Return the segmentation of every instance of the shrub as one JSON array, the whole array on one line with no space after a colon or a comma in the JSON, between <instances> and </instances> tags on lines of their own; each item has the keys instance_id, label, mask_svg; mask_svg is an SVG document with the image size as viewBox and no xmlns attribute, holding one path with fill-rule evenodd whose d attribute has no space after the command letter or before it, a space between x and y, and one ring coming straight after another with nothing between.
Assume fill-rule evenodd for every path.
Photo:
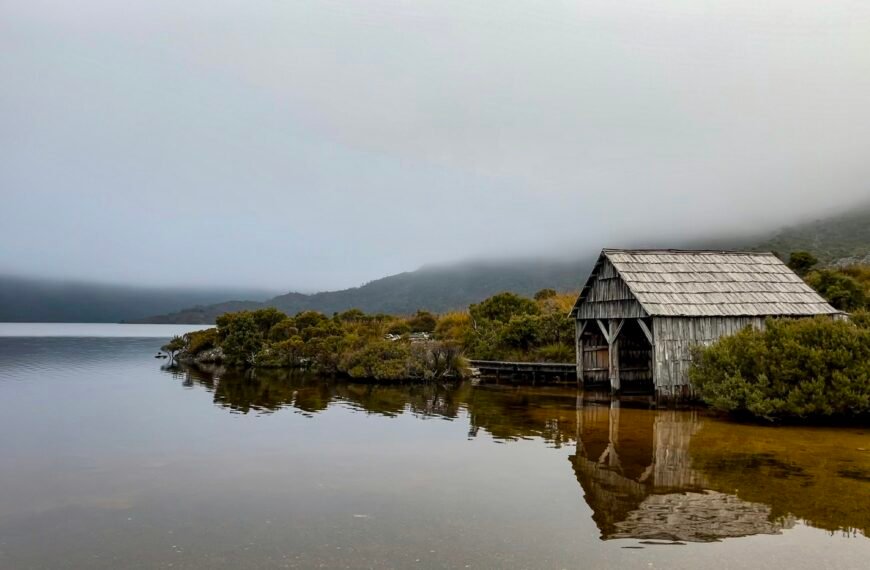
<instances>
[{"instance_id":1,"label":"shrub","mask_svg":"<svg viewBox=\"0 0 870 570\"><path fill-rule=\"evenodd\" d=\"M412 332L422 332L431 333L435 330L437 323L435 316L431 312L425 311L417 311L416 315L408 320L408 324Z\"/></svg>"},{"instance_id":2,"label":"shrub","mask_svg":"<svg viewBox=\"0 0 870 570\"><path fill-rule=\"evenodd\" d=\"M499 341L507 347L527 350L538 342L541 336L540 331L541 318L534 315L519 315L511 318L509 322L500 330Z\"/></svg>"},{"instance_id":3,"label":"shrub","mask_svg":"<svg viewBox=\"0 0 870 570\"><path fill-rule=\"evenodd\" d=\"M812 319L786 320L768 320L764 331L746 329L733 336L724 338L709 347L696 349L690 379L703 400L717 410L750 415L771 420L797 418L866 417L870 412L870 329L852 323L819 317Z\"/></svg>"},{"instance_id":4,"label":"shrub","mask_svg":"<svg viewBox=\"0 0 870 570\"><path fill-rule=\"evenodd\" d=\"M256 355L264 348L263 335L254 318L250 312L245 311L236 314L231 318L224 321L224 325L219 329L223 337L222 346L224 353L224 360L228 365L244 367L254 364Z\"/></svg>"},{"instance_id":5,"label":"shrub","mask_svg":"<svg viewBox=\"0 0 870 570\"><path fill-rule=\"evenodd\" d=\"M450 342L428 342L411 344L411 355L409 367L409 377L431 380L447 377L458 378L464 378L470 375L469 365L463 354L462 348L458 344Z\"/></svg>"},{"instance_id":6,"label":"shrub","mask_svg":"<svg viewBox=\"0 0 870 570\"><path fill-rule=\"evenodd\" d=\"M304 333L307 329L315 327L329 320L321 313L314 311L305 311L296 315L294 319L297 327L300 333Z\"/></svg>"},{"instance_id":7,"label":"shrub","mask_svg":"<svg viewBox=\"0 0 870 570\"><path fill-rule=\"evenodd\" d=\"M554 289L550 288L542 289L535 293L533 297L535 301L541 301L555 297L556 297L557 293Z\"/></svg>"},{"instance_id":8,"label":"shrub","mask_svg":"<svg viewBox=\"0 0 870 570\"><path fill-rule=\"evenodd\" d=\"M836 308L845 311L854 311L865 307L867 302L866 293L863 285L854 277L839 271L825 269L811 272L806 278L807 283L816 290Z\"/></svg>"},{"instance_id":9,"label":"shrub","mask_svg":"<svg viewBox=\"0 0 870 570\"><path fill-rule=\"evenodd\" d=\"M536 303L530 299L512 293L506 292L492 296L478 304L473 304L469 307L469 311L473 319L478 322L483 321L495 321L503 323L509 322L512 317L522 315L531 315L538 314L540 310Z\"/></svg>"},{"instance_id":10,"label":"shrub","mask_svg":"<svg viewBox=\"0 0 870 570\"><path fill-rule=\"evenodd\" d=\"M407 321L401 320L396 320L387 328L386 332L390 334L399 335L403 335L408 334L412 332L411 328Z\"/></svg>"},{"instance_id":11,"label":"shrub","mask_svg":"<svg viewBox=\"0 0 870 570\"><path fill-rule=\"evenodd\" d=\"M367 344L364 348L347 355L340 363L340 369L353 378L381 380L399 380L409 378L410 343L394 342L381 340Z\"/></svg>"},{"instance_id":12,"label":"shrub","mask_svg":"<svg viewBox=\"0 0 870 570\"><path fill-rule=\"evenodd\" d=\"M353 322L364 321L368 318L364 312L359 309L354 308L335 315L335 319L341 322Z\"/></svg>"},{"instance_id":13,"label":"shrub","mask_svg":"<svg viewBox=\"0 0 870 570\"><path fill-rule=\"evenodd\" d=\"M279 342L287 340L297 335L299 331L294 319L290 318L286 318L276 323L269 329L268 336L269 340L275 342Z\"/></svg>"},{"instance_id":14,"label":"shrub","mask_svg":"<svg viewBox=\"0 0 870 570\"><path fill-rule=\"evenodd\" d=\"M257 367L299 367L302 363L303 353L305 345L304 341L298 335L293 338L274 343L262 349L256 356L254 361Z\"/></svg>"},{"instance_id":15,"label":"shrub","mask_svg":"<svg viewBox=\"0 0 870 570\"><path fill-rule=\"evenodd\" d=\"M265 308L252 311L250 313L258 329L263 336L267 336L272 328L279 323L288 319L288 316L279 310L272 307Z\"/></svg>"},{"instance_id":16,"label":"shrub","mask_svg":"<svg viewBox=\"0 0 870 570\"><path fill-rule=\"evenodd\" d=\"M215 327L203 330L191 332L185 335L186 345L185 349L188 354L195 355L203 351L217 347L219 342L218 335L218 331Z\"/></svg>"},{"instance_id":17,"label":"shrub","mask_svg":"<svg viewBox=\"0 0 870 570\"><path fill-rule=\"evenodd\" d=\"M452 341L464 346L468 346L473 341L474 331L470 315L465 312L453 312L442 316L439 320L435 330L435 337L440 340L447 340Z\"/></svg>"},{"instance_id":18,"label":"shrub","mask_svg":"<svg viewBox=\"0 0 870 570\"><path fill-rule=\"evenodd\" d=\"M805 251L796 251L791 253L787 266L800 276L807 274L819 261L817 258L810 253Z\"/></svg>"},{"instance_id":19,"label":"shrub","mask_svg":"<svg viewBox=\"0 0 870 570\"><path fill-rule=\"evenodd\" d=\"M870 330L870 310L863 309L852 314L850 318L853 323L860 328Z\"/></svg>"}]
</instances>

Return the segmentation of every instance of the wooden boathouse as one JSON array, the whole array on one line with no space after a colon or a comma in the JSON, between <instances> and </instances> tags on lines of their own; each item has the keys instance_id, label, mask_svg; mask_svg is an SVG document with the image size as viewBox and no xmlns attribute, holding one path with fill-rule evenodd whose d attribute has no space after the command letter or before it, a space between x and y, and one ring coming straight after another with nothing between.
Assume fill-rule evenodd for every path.
<instances>
[{"instance_id":1,"label":"wooden boathouse","mask_svg":"<svg viewBox=\"0 0 870 570\"><path fill-rule=\"evenodd\" d=\"M575 334L577 382L587 389L608 389L615 393L653 393L665 399L691 397L692 391L688 377L692 348L734 333L748 326L763 328L768 317L807 317L819 315L842 315L772 253L711 251L603 249L571 312L576 324Z\"/></svg>"}]
</instances>

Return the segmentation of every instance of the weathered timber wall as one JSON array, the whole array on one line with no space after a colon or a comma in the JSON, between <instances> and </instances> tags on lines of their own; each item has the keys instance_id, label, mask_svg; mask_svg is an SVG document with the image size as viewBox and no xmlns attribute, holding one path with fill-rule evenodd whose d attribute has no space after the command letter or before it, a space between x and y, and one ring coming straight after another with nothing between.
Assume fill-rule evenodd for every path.
<instances>
[{"instance_id":1,"label":"weathered timber wall","mask_svg":"<svg viewBox=\"0 0 870 570\"><path fill-rule=\"evenodd\" d=\"M693 347L699 345L709 345L724 336L733 335L748 326L761 329L765 326L765 317L657 317L653 319L655 383L656 395L668 399L692 398L694 394L689 382L688 371L691 365L691 352Z\"/></svg>"},{"instance_id":2,"label":"weathered timber wall","mask_svg":"<svg viewBox=\"0 0 870 570\"><path fill-rule=\"evenodd\" d=\"M634 318L646 317L647 313L636 299L626 284L609 261L604 260L596 268L596 273L589 287L582 292L583 301L578 308L578 318L583 319Z\"/></svg>"}]
</instances>

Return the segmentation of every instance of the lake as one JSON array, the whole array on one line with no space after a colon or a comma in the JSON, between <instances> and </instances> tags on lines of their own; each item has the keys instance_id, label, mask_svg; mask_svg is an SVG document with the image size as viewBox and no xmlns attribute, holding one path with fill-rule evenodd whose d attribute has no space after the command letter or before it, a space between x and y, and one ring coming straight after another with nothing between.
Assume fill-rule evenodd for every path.
<instances>
[{"instance_id":1,"label":"lake","mask_svg":"<svg viewBox=\"0 0 870 570\"><path fill-rule=\"evenodd\" d=\"M651 410L591 400L570 389L461 384L384 386L345 382L282 372L230 373L219 370L170 369L153 355L169 336L199 327L132 325L2 325L0 338L0 568L556 568L867 568L870 550L870 430L858 428L776 428L728 423L697 411Z\"/></svg>"}]
</instances>

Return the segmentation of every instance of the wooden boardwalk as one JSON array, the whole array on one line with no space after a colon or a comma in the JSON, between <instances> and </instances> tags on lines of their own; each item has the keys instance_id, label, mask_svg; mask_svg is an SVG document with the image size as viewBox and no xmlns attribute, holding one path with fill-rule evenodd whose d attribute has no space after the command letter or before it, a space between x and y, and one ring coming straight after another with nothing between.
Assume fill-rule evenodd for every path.
<instances>
[{"instance_id":1,"label":"wooden boardwalk","mask_svg":"<svg viewBox=\"0 0 870 570\"><path fill-rule=\"evenodd\" d=\"M529 377L534 382L539 381L551 381L559 383L576 383L576 365L572 363L554 363L489 361L483 360L471 360L469 365L479 371L481 375L486 377L505 378Z\"/></svg>"}]
</instances>

